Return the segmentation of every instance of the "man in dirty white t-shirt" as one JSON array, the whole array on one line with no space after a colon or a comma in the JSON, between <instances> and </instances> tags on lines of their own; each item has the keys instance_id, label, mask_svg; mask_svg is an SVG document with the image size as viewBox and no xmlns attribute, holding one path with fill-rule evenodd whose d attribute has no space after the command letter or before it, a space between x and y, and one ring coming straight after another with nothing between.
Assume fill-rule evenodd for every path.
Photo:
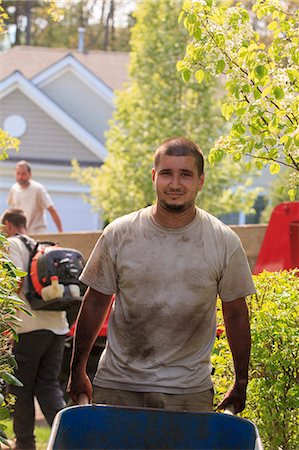
<instances>
[{"instance_id":1,"label":"man in dirty white t-shirt","mask_svg":"<svg viewBox=\"0 0 299 450\"><path fill-rule=\"evenodd\" d=\"M250 350L250 331L245 297L254 293L255 289L245 253L238 237L231 229L214 217L195 206L196 198L204 183L204 162L202 153L198 146L185 138L173 138L164 142L156 151L152 178L157 197L156 204L119 218L107 226L97 243L81 276L81 280L89 287L79 316L71 370L70 391L73 401L77 401L80 394L85 393L95 403L180 410L213 411L213 389L210 357L216 334L216 298L220 295L228 340L234 360L235 374L234 384L224 397L219 409L233 404L236 413L242 411L245 406ZM106 348L101 357L92 387L86 373L86 365L90 351L109 308L113 293L117 296L110 314Z\"/></svg>"}]
</instances>

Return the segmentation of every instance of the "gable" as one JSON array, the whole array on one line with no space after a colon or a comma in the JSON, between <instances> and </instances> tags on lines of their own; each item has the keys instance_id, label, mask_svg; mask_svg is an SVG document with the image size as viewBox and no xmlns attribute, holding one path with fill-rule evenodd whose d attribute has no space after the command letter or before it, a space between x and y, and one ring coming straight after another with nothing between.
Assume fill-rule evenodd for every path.
<instances>
[{"instance_id":1,"label":"gable","mask_svg":"<svg viewBox=\"0 0 299 450\"><path fill-rule=\"evenodd\" d=\"M33 102L22 92L18 89L15 89L6 96L1 99L0 118L0 124L3 124L6 117L13 114L17 114L24 118L26 125L26 130L24 134L21 138L21 151L22 159L37 160L46 159L48 162L53 161L58 161L69 164L71 159L75 158L81 161L93 163L100 163L99 159L69 133L50 116ZM15 151L12 155L15 155Z\"/></svg>"},{"instance_id":2,"label":"gable","mask_svg":"<svg viewBox=\"0 0 299 450\"><path fill-rule=\"evenodd\" d=\"M81 126L75 119L70 116L47 96L26 79L20 73L16 72L7 79L0 83L0 93L1 107L7 96L17 89L41 110L45 113L55 122L79 142L95 156L97 160L103 161L105 158L107 153L103 144L90 133Z\"/></svg>"},{"instance_id":3,"label":"gable","mask_svg":"<svg viewBox=\"0 0 299 450\"><path fill-rule=\"evenodd\" d=\"M100 82L95 79L95 83L89 82L87 77L72 66L68 65L50 77L41 82L39 77L33 80L33 83L38 83L38 87L49 97L93 135L98 138L101 142L105 141L105 132L108 128L108 121L112 118L112 114L114 109L113 100L113 93Z\"/></svg>"}]
</instances>

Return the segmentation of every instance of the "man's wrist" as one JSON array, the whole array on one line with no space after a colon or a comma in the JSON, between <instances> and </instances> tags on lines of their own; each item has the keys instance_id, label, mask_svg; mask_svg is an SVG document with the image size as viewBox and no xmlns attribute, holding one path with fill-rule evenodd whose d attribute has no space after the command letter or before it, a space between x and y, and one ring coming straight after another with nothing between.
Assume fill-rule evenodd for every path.
<instances>
[{"instance_id":1,"label":"man's wrist","mask_svg":"<svg viewBox=\"0 0 299 450\"><path fill-rule=\"evenodd\" d=\"M246 388L248 384L248 378L243 378L245 377L239 378L241 377L236 376L235 381L235 385L236 385L241 388Z\"/></svg>"}]
</instances>

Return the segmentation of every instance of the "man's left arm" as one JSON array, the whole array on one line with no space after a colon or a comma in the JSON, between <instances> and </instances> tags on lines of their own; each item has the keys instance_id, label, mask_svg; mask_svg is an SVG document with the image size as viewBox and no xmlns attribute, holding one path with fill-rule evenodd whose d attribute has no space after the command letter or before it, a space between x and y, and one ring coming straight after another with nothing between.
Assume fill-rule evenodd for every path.
<instances>
[{"instance_id":1,"label":"man's left arm","mask_svg":"<svg viewBox=\"0 0 299 450\"><path fill-rule=\"evenodd\" d=\"M63 232L62 223L59 215L58 214L58 213L54 207L55 206L51 206L47 208L47 209L51 215L53 220L56 225L57 228L59 232Z\"/></svg>"},{"instance_id":2,"label":"man's left arm","mask_svg":"<svg viewBox=\"0 0 299 450\"><path fill-rule=\"evenodd\" d=\"M246 396L246 390L248 382L248 371L251 345L250 328L248 310L245 298L241 298L230 302L222 302L222 308L226 332L233 358L235 374L235 380L233 385L225 395L223 401L218 405L218 409L224 409L229 405L234 405L234 413L239 413L245 408Z\"/></svg>"}]
</instances>

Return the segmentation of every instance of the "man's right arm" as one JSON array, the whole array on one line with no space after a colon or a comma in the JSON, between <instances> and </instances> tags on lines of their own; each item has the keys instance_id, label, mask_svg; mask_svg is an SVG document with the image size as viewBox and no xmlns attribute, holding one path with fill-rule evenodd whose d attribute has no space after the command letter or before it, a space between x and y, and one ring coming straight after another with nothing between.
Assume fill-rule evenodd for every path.
<instances>
[{"instance_id":1,"label":"man's right arm","mask_svg":"<svg viewBox=\"0 0 299 450\"><path fill-rule=\"evenodd\" d=\"M89 355L93 345L104 322L110 306L112 295L105 295L89 287L84 297L82 306L78 315L78 319L74 341L74 346L72 358L69 384L68 389L73 402L78 403L80 394L85 393L88 397L90 402L92 394L92 388L91 383L86 372L86 368Z\"/></svg>"}]
</instances>

